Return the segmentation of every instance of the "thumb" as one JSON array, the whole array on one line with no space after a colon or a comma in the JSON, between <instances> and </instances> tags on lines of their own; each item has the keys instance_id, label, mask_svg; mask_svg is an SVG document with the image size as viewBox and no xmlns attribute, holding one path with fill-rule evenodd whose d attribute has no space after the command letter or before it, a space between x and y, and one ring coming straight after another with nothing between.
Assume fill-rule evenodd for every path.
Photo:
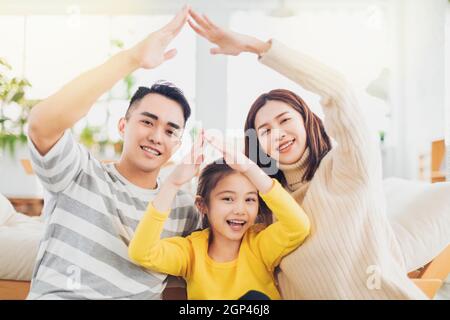
<instances>
[{"instance_id":1,"label":"thumb","mask_svg":"<svg viewBox=\"0 0 450 320\"><path fill-rule=\"evenodd\" d=\"M166 61L171 59L175 57L177 53L177 50L176 49L172 49L164 53L164 60Z\"/></svg>"},{"instance_id":2,"label":"thumb","mask_svg":"<svg viewBox=\"0 0 450 320\"><path fill-rule=\"evenodd\" d=\"M224 51L219 47L214 47L216 48L211 48L210 51L210 53L214 55L219 54L224 54Z\"/></svg>"}]
</instances>

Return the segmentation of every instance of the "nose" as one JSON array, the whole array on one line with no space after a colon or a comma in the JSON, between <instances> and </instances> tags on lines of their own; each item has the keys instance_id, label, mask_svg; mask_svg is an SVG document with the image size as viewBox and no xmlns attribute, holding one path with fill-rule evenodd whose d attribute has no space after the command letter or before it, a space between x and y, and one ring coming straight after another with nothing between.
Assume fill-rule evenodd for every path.
<instances>
[{"instance_id":1,"label":"nose","mask_svg":"<svg viewBox=\"0 0 450 320\"><path fill-rule=\"evenodd\" d=\"M286 137L286 132L282 129L277 129L275 132L275 140L276 142L281 141Z\"/></svg>"},{"instance_id":2,"label":"nose","mask_svg":"<svg viewBox=\"0 0 450 320\"><path fill-rule=\"evenodd\" d=\"M233 213L237 215L244 215L246 211L245 208L245 203L242 201L237 201L233 209Z\"/></svg>"},{"instance_id":3,"label":"nose","mask_svg":"<svg viewBox=\"0 0 450 320\"><path fill-rule=\"evenodd\" d=\"M162 131L161 128L155 128L149 135L147 138L148 138L148 140L154 144L161 144L162 136L163 133L160 131Z\"/></svg>"}]
</instances>

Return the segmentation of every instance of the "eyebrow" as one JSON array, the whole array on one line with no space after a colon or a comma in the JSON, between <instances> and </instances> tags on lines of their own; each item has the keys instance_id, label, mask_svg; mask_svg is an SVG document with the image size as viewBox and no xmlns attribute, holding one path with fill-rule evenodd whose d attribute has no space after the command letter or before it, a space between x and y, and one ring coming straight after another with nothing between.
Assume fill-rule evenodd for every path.
<instances>
[{"instance_id":1,"label":"eyebrow","mask_svg":"<svg viewBox=\"0 0 450 320\"><path fill-rule=\"evenodd\" d=\"M160 118L156 115L149 112L144 111L144 112L139 113L142 115L153 119L156 121L160 120L158 119ZM175 123L169 121L167 124L168 125L178 130L181 129L181 126Z\"/></svg>"},{"instance_id":2,"label":"eyebrow","mask_svg":"<svg viewBox=\"0 0 450 320\"><path fill-rule=\"evenodd\" d=\"M220 195L224 193L229 193L236 194L236 192L229 190L225 190L220 192L216 195ZM249 192L245 194L253 194L257 195L257 192L253 191Z\"/></svg>"},{"instance_id":3,"label":"eyebrow","mask_svg":"<svg viewBox=\"0 0 450 320\"><path fill-rule=\"evenodd\" d=\"M275 119L277 119L283 116L284 115L290 113L287 111L285 112L284 112L276 116ZM256 129L258 130L263 127L269 124L267 123L265 123L261 125Z\"/></svg>"}]
</instances>

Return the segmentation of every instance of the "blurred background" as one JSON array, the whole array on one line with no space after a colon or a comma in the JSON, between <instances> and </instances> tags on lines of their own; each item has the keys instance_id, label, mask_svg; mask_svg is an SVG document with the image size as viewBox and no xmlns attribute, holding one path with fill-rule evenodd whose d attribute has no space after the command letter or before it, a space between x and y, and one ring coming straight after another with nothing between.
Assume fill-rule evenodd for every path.
<instances>
[{"instance_id":1,"label":"blurred background","mask_svg":"<svg viewBox=\"0 0 450 320\"><path fill-rule=\"evenodd\" d=\"M276 38L288 45L311 55L344 73L353 85L374 134L379 138L384 177L396 176L409 179L443 181L448 174L450 157L445 141L450 141L450 21L450 2L446 0L194 0L187 1L137 0L125 1L85 0L0 0L0 193L12 198L40 196L41 190L29 166L25 135L28 112L35 103L51 94L80 73L101 63L113 54L132 45L164 24L186 3L201 13L205 13L220 25L264 39ZM193 115L188 125L181 150L172 158L175 162L189 148L196 127L215 128L239 140L248 109L258 95L273 88L287 88L300 94L315 112L322 115L318 97L258 63L254 56L244 54L239 57L210 56L210 45L186 26L171 47L178 48L178 57L154 70L134 72L99 99L87 117L79 122L73 129L79 140L102 160L115 160L120 153L121 145L116 123L125 112L131 96L138 86L148 86L160 79L171 81L184 91L193 108Z\"/></svg>"}]
</instances>

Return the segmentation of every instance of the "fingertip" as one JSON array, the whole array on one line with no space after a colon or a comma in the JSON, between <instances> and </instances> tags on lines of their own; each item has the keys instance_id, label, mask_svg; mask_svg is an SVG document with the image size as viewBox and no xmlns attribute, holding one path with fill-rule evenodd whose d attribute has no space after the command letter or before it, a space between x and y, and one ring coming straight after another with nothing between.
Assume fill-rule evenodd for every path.
<instances>
[{"instance_id":1,"label":"fingertip","mask_svg":"<svg viewBox=\"0 0 450 320\"><path fill-rule=\"evenodd\" d=\"M166 61L171 59L175 57L177 54L177 49L172 49L168 51L164 54L164 57Z\"/></svg>"}]
</instances>

